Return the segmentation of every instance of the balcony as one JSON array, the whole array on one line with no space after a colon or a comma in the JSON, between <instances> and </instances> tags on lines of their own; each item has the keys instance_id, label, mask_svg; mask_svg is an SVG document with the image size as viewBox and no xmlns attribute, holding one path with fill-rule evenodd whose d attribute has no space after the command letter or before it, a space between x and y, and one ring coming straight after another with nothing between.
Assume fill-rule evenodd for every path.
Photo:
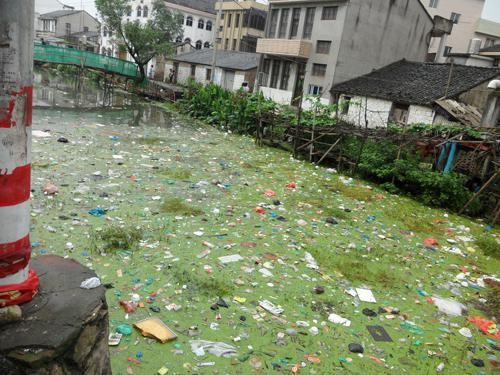
<instances>
[{"instance_id":1,"label":"balcony","mask_svg":"<svg viewBox=\"0 0 500 375\"><path fill-rule=\"evenodd\" d=\"M257 48L256 52L259 53L273 55L279 55L291 57L295 57L308 59L310 57L312 50L312 44L310 41L302 40L276 39L266 39L262 38L257 40Z\"/></svg>"}]
</instances>

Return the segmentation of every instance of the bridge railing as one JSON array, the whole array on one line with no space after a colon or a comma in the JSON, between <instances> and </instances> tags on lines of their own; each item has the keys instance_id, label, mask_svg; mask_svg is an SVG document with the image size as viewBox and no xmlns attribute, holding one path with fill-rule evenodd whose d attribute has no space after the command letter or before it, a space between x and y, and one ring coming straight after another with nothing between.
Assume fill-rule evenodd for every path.
<instances>
[{"instance_id":1,"label":"bridge railing","mask_svg":"<svg viewBox=\"0 0 500 375\"><path fill-rule=\"evenodd\" d=\"M70 48L56 46L39 44L36 43L34 47L34 60L49 63L68 64L91 68L122 75L130 77L136 77L138 74L137 65L134 63L108 56L86 51Z\"/></svg>"}]
</instances>

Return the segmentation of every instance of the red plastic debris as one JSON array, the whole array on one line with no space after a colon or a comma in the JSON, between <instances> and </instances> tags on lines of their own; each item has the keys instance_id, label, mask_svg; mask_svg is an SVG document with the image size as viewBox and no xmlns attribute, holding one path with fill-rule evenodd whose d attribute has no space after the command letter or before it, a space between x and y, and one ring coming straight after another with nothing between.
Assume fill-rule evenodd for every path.
<instances>
[{"instance_id":1,"label":"red plastic debris","mask_svg":"<svg viewBox=\"0 0 500 375\"><path fill-rule=\"evenodd\" d=\"M261 214L265 214L265 212L266 212L264 208L260 207L256 207L255 210L256 213Z\"/></svg>"},{"instance_id":2,"label":"red plastic debris","mask_svg":"<svg viewBox=\"0 0 500 375\"><path fill-rule=\"evenodd\" d=\"M424 239L423 243L427 246L438 246L438 241L435 239L430 237L425 239Z\"/></svg>"},{"instance_id":3,"label":"red plastic debris","mask_svg":"<svg viewBox=\"0 0 500 375\"><path fill-rule=\"evenodd\" d=\"M500 339L500 331L496 325L496 323L490 320L477 316L473 317L469 317L468 320L477 327L478 327L479 330L487 335L496 339Z\"/></svg>"}]
</instances>

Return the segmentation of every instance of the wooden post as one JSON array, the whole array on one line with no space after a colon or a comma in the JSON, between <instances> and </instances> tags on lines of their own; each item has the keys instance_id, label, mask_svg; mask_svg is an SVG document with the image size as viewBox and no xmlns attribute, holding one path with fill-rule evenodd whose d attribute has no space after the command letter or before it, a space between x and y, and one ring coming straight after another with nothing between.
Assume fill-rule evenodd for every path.
<instances>
[{"instance_id":1,"label":"wooden post","mask_svg":"<svg viewBox=\"0 0 500 375\"><path fill-rule=\"evenodd\" d=\"M299 104L297 116L297 121L293 143L293 152L294 158L297 158L297 144L298 140L300 123L301 121L302 107L303 93L301 93L299 100Z\"/></svg>"},{"instance_id":2,"label":"wooden post","mask_svg":"<svg viewBox=\"0 0 500 375\"><path fill-rule=\"evenodd\" d=\"M482 186L480 190L473 195L470 199L459 212L459 214L462 214L469 205L479 197L482 193L496 178L500 173L500 171L496 171L494 175Z\"/></svg>"}]
</instances>

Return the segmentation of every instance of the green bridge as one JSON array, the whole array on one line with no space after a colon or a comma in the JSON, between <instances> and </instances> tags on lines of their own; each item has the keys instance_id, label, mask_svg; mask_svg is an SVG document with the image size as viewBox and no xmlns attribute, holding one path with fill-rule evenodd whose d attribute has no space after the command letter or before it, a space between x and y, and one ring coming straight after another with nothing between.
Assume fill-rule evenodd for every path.
<instances>
[{"instance_id":1,"label":"green bridge","mask_svg":"<svg viewBox=\"0 0 500 375\"><path fill-rule=\"evenodd\" d=\"M134 78L138 76L137 64L131 62L100 54L71 48L61 47L50 45L35 44L34 49L34 61L39 62L61 64L74 65L82 67L96 69L107 73L111 73Z\"/></svg>"}]
</instances>

